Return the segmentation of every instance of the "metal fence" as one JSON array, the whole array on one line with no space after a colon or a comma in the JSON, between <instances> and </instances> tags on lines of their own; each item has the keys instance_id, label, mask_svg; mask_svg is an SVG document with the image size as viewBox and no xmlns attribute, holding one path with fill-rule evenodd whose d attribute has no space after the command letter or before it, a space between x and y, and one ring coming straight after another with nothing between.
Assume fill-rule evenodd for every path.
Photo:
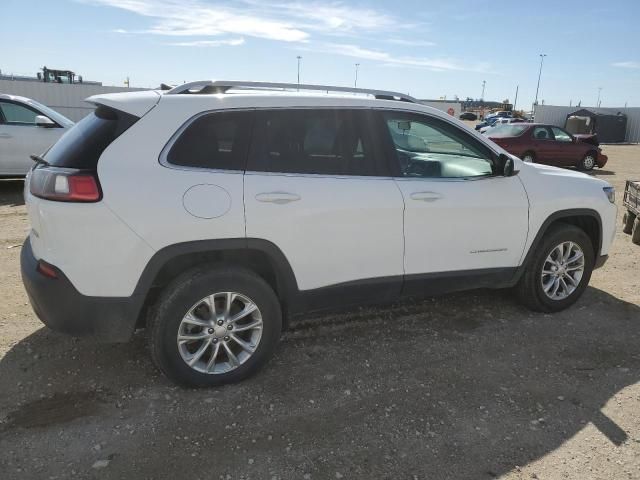
<instances>
[{"instance_id":1,"label":"metal fence","mask_svg":"<svg viewBox=\"0 0 640 480\"><path fill-rule=\"evenodd\" d=\"M640 143L640 107L623 108L603 108L585 107L567 106L537 105L535 112L535 121L538 123L544 123L564 127L567 116L572 113L583 108L587 109L596 113L616 114L620 112L627 115L627 125L625 138L625 142L632 143Z\"/></svg>"},{"instance_id":2,"label":"metal fence","mask_svg":"<svg viewBox=\"0 0 640 480\"><path fill-rule=\"evenodd\" d=\"M95 108L84 100L88 97L97 94L142 90L144 89L83 84L62 84L14 80L0 80L0 93L22 96L33 99L55 110L74 121L78 121L91 112Z\"/></svg>"}]
</instances>

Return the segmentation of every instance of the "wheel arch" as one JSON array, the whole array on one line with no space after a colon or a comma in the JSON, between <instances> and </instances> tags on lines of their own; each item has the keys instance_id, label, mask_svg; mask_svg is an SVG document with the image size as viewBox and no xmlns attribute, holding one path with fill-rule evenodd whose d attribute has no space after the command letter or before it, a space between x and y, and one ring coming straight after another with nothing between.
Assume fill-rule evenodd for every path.
<instances>
[{"instance_id":1,"label":"wheel arch","mask_svg":"<svg viewBox=\"0 0 640 480\"><path fill-rule=\"evenodd\" d=\"M597 259L601 250L602 240L602 221L600 215L596 210L590 209L568 209L555 212L545 219L538 231L525 256L521 264L517 274L517 279L522 274L543 237L550 228L558 224L571 224L583 230L591 239L594 250L594 257Z\"/></svg>"},{"instance_id":2,"label":"wheel arch","mask_svg":"<svg viewBox=\"0 0 640 480\"><path fill-rule=\"evenodd\" d=\"M203 264L217 264L247 268L263 278L274 290L282 306L284 326L287 322L286 308L298 291L297 282L291 266L281 250L271 242L261 239L234 238L230 239L204 240L180 243L166 247L156 252L147 264L138 282L133 295L138 302L136 327L145 326L149 307L154 304L161 290L174 278L186 270Z\"/></svg>"}]
</instances>

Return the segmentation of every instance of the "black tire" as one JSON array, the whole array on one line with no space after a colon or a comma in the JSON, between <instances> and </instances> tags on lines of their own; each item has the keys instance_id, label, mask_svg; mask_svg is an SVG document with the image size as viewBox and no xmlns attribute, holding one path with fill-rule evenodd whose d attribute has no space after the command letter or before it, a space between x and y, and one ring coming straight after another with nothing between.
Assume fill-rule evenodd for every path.
<instances>
[{"instance_id":1,"label":"black tire","mask_svg":"<svg viewBox=\"0 0 640 480\"><path fill-rule=\"evenodd\" d=\"M640 245L640 218L635 218L631 234L631 239L634 244L639 245Z\"/></svg>"},{"instance_id":2,"label":"black tire","mask_svg":"<svg viewBox=\"0 0 640 480\"><path fill-rule=\"evenodd\" d=\"M634 222L636 218L635 214L634 214L628 210L624 213L623 218L623 233L627 234L631 234L633 229Z\"/></svg>"},{"instance_id":3,"label":"black tire","mask_svg":"<svg viewBox=\"0 0 640 480\"><path fill-rule=\"evenodd\" d=\"M258 371L271 357L279 341L282 329L282 315L279 301L271 287L260 277L246 269L222 266L209 265L184 272L164 288L149 319L148 337L152 358L159 369L171 380L181 385L189 387L209 387L241 381ZM181 321L190 308L200 300L216 292L236 292L250 298L260 310L262 318L262 335L254 353L236 368L226 373L208 374L197 371L188 365L179 353L177 342L177 335Z\"/></svg>"},{"instance_id":4,"label":"black tire","mask_svg":"<svg viewBox=\"0 0 640 480\"><path fill-rule=\"evenodd\" d=\"M535 163L536 159L536 155L535 152L531 151L528 151L524 153L521 158L524 161L530 161L531 163ZM530 157L530 160L526 160L527 157Z\"/></svg>"},{"instance_id":5,"label":"black tire","mask_svg":"<svg viewBox=\"0 0 640 480\"><path fill-rule=\"evenodd\" d=\"M588 235L582 230L572 225L560 223L550 227L536 248L527 265L516 287L516 293L521 303L534 311L547 312L556 312L567 308L577 301L583 293L589 282L593 268L595 257L592 243ZM545 261L555 247L566 241L577 243L584 255L584 272L576 289L564 299L560 300L551 299L546 295L542 286L542 269Z\"/></svg>"},{"instance_id":6,"label":"black tire","mask_svg":"<svg viewBox=\"0 0 640 480\"><path fill-rule=\"evenodd\" d=\"M590 151L578 162L577 166L578 170L587 171L593 170L597 163L597 152Z\"/></svg>"}]
</instances>

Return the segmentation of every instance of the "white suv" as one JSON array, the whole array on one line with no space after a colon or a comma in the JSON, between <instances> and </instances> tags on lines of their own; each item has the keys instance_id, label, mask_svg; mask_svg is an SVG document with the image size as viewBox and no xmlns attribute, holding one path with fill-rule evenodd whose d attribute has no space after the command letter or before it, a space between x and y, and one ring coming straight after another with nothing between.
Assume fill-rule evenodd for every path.
<instances>
[{"instance_id":1,"label":"white suv","mask_svg":"<svg viewBox=\"0 0 640 480\"><path fill-rule=\"evenodd\" d=\"M158 366L172 380L189 386L208 386L241 380L257 370L272 354L288 318L307 311L482 287L499 288L514 287L520 300L537 311L554 312L572 305L584 292L593 270L605 261L613 238L616 213L613 190L606 182L575 172L523 162L450 116L397 93L323 86L232 82L193 82L170 90L100 95L90 99L97 107L41 158L26 180L25 195L32 227L21 256L23 280L36 314L51 328L76 335L90 335L106 341L127 341L137 327L148 327L151 351Z\"/></svg>"}]
</instances>

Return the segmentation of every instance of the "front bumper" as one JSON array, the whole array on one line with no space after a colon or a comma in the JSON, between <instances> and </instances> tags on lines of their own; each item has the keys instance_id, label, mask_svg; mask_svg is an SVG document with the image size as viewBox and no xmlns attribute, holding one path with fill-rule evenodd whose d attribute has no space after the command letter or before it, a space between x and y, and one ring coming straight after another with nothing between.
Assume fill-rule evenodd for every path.
<instances>
[{"instance_id":1,"label":"front bumper","mask_svg":"<svg viewBox=\"0 0 640 480\"><path fill-rule=\"evenodd\" d=\"M596 160L597 165L599 168L603 168L606 164L608 160L608 156L601 153L599 153L597 157L597 162Z\"/></svg>"},{"instance_id":2,"label":"front bumper","mask_svg":"<svg viewBox=\"0 0 640 480\"><path fill-rule=\"evenodd\" d=\"M23 283L34 311L41 321L51 329L75 336L90 336L102 342L126 342L132 337L139 309L139 303L135 297L101 297L85 296L78 292L62 271L56 268L57 279L46 277L37 270L37 261L33 254L30 240L28 237L23 244L21 255L21 270Z\"/></svg>"}]
</instances>

